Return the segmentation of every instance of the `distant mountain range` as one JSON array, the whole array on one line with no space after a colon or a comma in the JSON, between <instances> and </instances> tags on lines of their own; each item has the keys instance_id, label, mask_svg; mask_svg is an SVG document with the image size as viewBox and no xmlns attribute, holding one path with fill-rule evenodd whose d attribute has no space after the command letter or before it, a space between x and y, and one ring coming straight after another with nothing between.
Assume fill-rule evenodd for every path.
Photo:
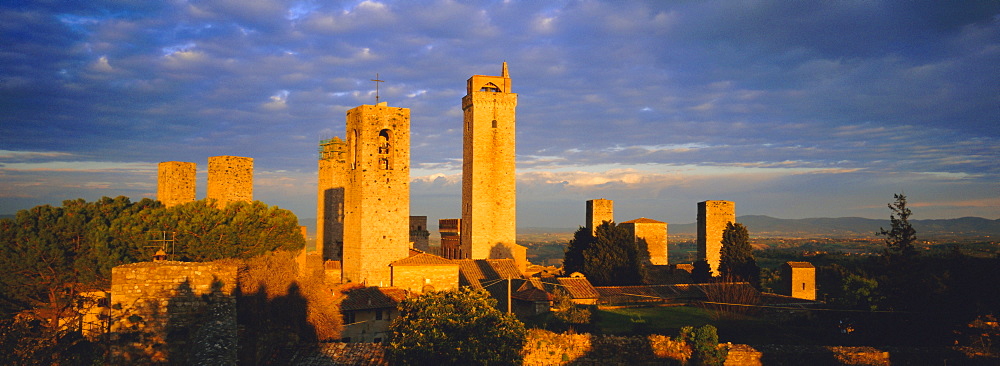
<instances>
[{"instance_id":1,"label":"distant mountain range","mask_svg":"<svg viewBox=\"0 0 1000 366\"><path fill-rule=\"evenodd\" d=\"M886 219L869 219L857 217L790 219L783 219L760 215L737 216L737 222L744 224L752 237L817 238L840 238L873 237L880 228L890 228L890 221ZM993 220L977 217L964 217L952 219L909 220L917 233L918 239L985 237L1000 237L1000 220ZM685 224L669 224L668 229L670 237L694 237L697 233L696 222ZM547 228L519 228L519 233L534 234L564 232L571 233L577 229Z\"/></svg>"}]
</instances>

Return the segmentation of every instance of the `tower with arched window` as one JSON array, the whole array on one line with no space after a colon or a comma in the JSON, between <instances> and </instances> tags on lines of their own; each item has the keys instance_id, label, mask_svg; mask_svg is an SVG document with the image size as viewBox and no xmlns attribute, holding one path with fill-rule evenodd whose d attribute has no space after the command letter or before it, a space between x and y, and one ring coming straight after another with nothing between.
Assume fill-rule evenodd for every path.
<instances>
[{"instance_id":1,"label":"tower with arched window","mask_svg":"<svg viewBox=\"0 0 1000 366\"><path fill-rule=\"evenodd\" d=\"M342 256L343 280L371 285L387 286L391 284L390 263L407 257L409 253L409 141L410 111L406 108L388 107L385 102L375 105L363 105L348 111L346 124L347 132L346 151L349 161L345 168L346 186L344 192L344 215Z\"/></svg>"},{"instance_id":2,"label":"tower with arched window","mask_svg":"<svg viewBox=\"0 0 1000 366\"><path fill-rule=\"evenodd\" d=\"M504 257L517 259L519 251L516 244L515 113L518 95L512 92L507 63L503 63L501 76L473 75L467 82L467 94L462 100L464 119L461 248L472 259Z\"/></svg>"}]
</instances>

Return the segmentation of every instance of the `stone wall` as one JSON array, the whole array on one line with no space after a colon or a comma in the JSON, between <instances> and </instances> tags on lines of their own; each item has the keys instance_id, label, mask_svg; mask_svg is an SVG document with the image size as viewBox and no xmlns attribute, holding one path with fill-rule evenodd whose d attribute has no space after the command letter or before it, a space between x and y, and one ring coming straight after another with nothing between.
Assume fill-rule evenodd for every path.
<instances>
[{"instance_id":1,"label":"stone wall","mask_svg":"<svg viewBox=\"0 0 1000 366\"><path fill-rule=\"evenodd\" d=\"M316 240L316 249L322 256L324 260L334 260L338 261L342 259L344 207L347 162L346 158L347 150L347 142L335 137L320 142L318 166L318 186Z\"/></svg>"},{"instance_id":2,"label":"stone wall","mask_svg":"<svg viewBox=\"0 0 1000 366\"><path fill-rule=\"evenodd\" d=\"M248 157L226 156L215 156L208 159L208 175L207 198L216 200L217 208L223 208L231 202L243 201L244 202L253 202L253 159Z\"/></svg>"},{"instance_id":3,"label":"stone wall","mask_svg":"<svg viewBox=\"0 0 1000 366\"><path fill-rule=\"evenodd\" d=\"M158 363L184 364L188 355L198 353L200 348L188 342L198 331L214 327L209 333L213 334L213 342L219 345L228 345L215 350L225 352L224 359L231 350L232 361L236 358L236 331L234 290L237 282L237 266L211 263L165 261L136 263L119 266L112 269L111 305L112 309L112 336L115 341L112 354L117 361L126 363L142 360Z\"/></svg>"},{"instance_id":4,"label":"stone wall","mask_svg":"<svg viewBox=\"0 0 1000 366\"><path fill-rule=\"evenodd\" d=\"M720 252L721 248L722 234L729 222L735 222L736 218L735 213L735 203L731 201L711 200L698 203L697 226L697 238L698 260L707 260L714 275L719 276L719 267L721 256Z\"/></svg>"},{"instance_id":5,"label":"stone wall","mask_svg":"<svg viewBox=\"0 0 1000 366\"><path fill-rule=\"evenodd\" d=\"M169 161L159 163L158 168L157 193L157 199L163 203L166 207L170 207L194 201L196 200L196 163L188 162Z\"/></svg>"},{"instance_id":6,"label":"stone wall","mask_svg":"<svg viewBox=\"0 0 1000 366\"><path fill-rule=\"evenodd\" d=\"M410 223L409 227L410 231L410 240L412 243L413 248L417 249L426 253L430 253L430 246L429 239L430 233L427 228L427 216L410 216Z\"/></svg>"},{"instance_id":7,"label":"stone wall","mask_svg":"<svg viewBox=\"0 0 1000 366\"><path fill-rule=\"evenodd\" d=\"M601 225L605 221L614 222L613 207L613 201L605 199L595 199L586 201L586 226L592 235L595 235L597 226Z\"/></svg>"}]
</instances>

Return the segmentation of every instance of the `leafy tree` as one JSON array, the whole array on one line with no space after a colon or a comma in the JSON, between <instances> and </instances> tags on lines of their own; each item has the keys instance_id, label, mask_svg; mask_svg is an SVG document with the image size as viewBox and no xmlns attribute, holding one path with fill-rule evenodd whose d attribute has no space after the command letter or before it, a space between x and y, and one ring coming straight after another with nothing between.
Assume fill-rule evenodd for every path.
<instances>
[{"instance_id":1,"label":"leafy tree","mask_svg":"<svg viewBox=\"0 0 1000 366\"><path fill-rule=\"evenodd\" d=\"M554 307L553 315L558 319L570 326L575 325L590 324L591 314L590 309L578 306L572 300L571 296L565 290L557 289L553 292L554 298Z\"/></svg>"},{"instance_id":2,"label":"leafy tree","mask_svg":"<svg viewBox=\"0 0 1000 366\"><path fill-rule=\"evenodd\" d=\"M583 272L593 284L600 286L621 285L631 285L640 284L642 279L642 267L640 261L638 246L632 235L626 228L619 226L612 222L606 222L597 227L595 240L592 246L583 252L584 262Z\"/></svg>"},{"instance_id":3,"label":"leafy tree","mask_svg":"<svg viewBox=\"0 0 1000 366\"><path fill-rule=\"evenodd\" d=\"M882 228L875 234L885 237L884 242L886 247L884 251L884 257L889 260L893 258L910 258L916 254L915 244L917 240L916 237L916 232L908 221L912 213L910 209L906 207L906 196L903 194L894 194L895 202L889 203L891 227L889 230Z\"/></svg>"},{"instance_id":4,"label":"leafy tree","mask_svg":"<svg viewBox=\"0 0 1000 366\"><path fill-rule=\"evenodd\" d=\"M760 269L756 262L752 252L752 248L749 243L749 236L747 228L742 224L729 222L722 235L722 244L719 269L722 276L730 277L749 282L756 288L760 289Z\"/></svg>"},{"instance_id":5,"label":"leafy tree","mask_svg":"<svg viewBox=\"0 0 1000 366\"><path fill-rule=\"evenodd\" d=\"M697 283L707 283L711 281L713 275L710 264L706 260L702 259L694 262L693 267L691 274L691 278L692 282Z\"/></svg>"},{"instance_id":6,"label":"leafy tree","mask_svg":"<svg viewBox=\"0 0 1000 366\"><path fill-rule=\"evenodd\" d=\"M688 344L692 349L691 362L695 365L716 365L720 366L724 364L728 353L728 349L724 347L720 347L718 341L717 328L709 324L698 328L690 326L682 327L679 333L678 339Z\"/></svg>"},{"instance_id":7,"label":"leafy tree","mask_svg":"<svg viewBox=\"0 0 1000 366\"><path fill-rule=\"evenodd\" d=\"M460 290L426 293L418 297L406 299L399 305L400 315L391 322L388 354L393 364L406 365L520 365L524 355L520 353L525 341L526 331L523 324L512 314L502 313L495 308L496 300L491 298L484 292L464 288Z\"/></svg>"},{"instance_id":8,"label":"leafy tree","mask_svg":"<svg viewBox=\"0 0 1000 366\"><path fill-rule=\"evenodd\" d=\"M591 248L596 239L586 227L580 227L574 234L574 238L571 239L565 250L565 254L563 264L563 272L567 275L577 272L583 272L585 262L583 253Z\"/></svg>"}]
</instances>

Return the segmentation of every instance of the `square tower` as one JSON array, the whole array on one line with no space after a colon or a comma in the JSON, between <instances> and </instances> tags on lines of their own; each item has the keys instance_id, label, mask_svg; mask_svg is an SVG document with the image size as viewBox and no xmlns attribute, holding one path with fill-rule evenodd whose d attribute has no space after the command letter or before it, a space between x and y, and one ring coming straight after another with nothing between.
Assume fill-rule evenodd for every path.
<instances>
[{"instance_id":1,"label":"square tower","mask_svg":"<svg viewBox=\"0 0 1000 366\"><path fill-rule=\"evenodd\" d=\"M648 256L649 264L656 265L668 265L668 236L667 223L656 220L645 218L640 218L634 220L626 221L620 224L628 230L636 241L640 246L640 255Z\"/></svg>"},{"instance_id":2,"label":"square tower","mask_svg":"<svg viewBox=\"0 0 1000 366\"><path fill-rule=\"evenodd\" d=\"M452 219L439 219L439 231L441 239L439 256L449 259L463 259L467 257L461 252L460 237L461 239L461 219L454 218Z\"/></svg>"},{"instance_id":3,"label":"square tower","mask_svg":"<svg viewBox=\"0 0 1000 366\"><path fill-rule=\"evenodd\" d=\"M232 202L242 201L248 203L253 201L253 159L248 157L226 156L215 156L208 159L208 177L207 198L216 200L216 207L222 209Z\"/></svg>"},{"instance_id":4,"label":"square tower","mask_svg":"<svg viewBox=\"0 0 1000 366\"><path fill-rule=\"evenodd\" d=\"M721 258L722 234L729 222L735 223L735 203L731 201L713 200L698 202L697 227L697 240L698 260L706 260L709 264L713 274L717 276L720 274L719 270L719 266Z\"/></svg>"},{"instance_id":5,"label":"square tower","mask_svg":"<svg viewBox=\"0 0 1000 366\"><path fill-rule=\"evenodd\" d=\"M586 201L586 226L592 235L596 235L596 228L606 221L609 222L614 222L613 209L613 201L605 199L595 199Z\"/></svg>"},{"instance_id":6,"label":"square tower","mask_svg":"<svg viewBox=\"0 0 1000 366\"><path fill-rule=\"evenodd\" d=\"M462 108L464 113L461 248L462 254L472 259L486 259L504 253L513 253L516 239L516 186L515 163L515 111L517 103L517 94L511 93L511 82L506 63L503 63L501 76L474 75L467 82L467 95L462 98Z\"/></svg>"},{"instance_id":7,"label":"square tower","mask_svg":"<svg viewBox=\"0 0 1000 366\"><path fill-rule=\"evenodd\" d=\"M377 105L363 105L347 111L347 156L343 235L343 281L390 287L392 282L390 263L407 257L409 253L409 217L410 109L389 107L384 102Z\"/></svg>"},{"instance_id":8,"label":"square tower","mask_svg":"<svg viewBox=\"0 0 1000 366\"><path fill-rule=\"evenodd\" d=\"M782 265L781 270L782 294L797 298L809 300L816 300L816 269L810 262L794 262L790 261Z\"/></svg>"},{"instance_id":9,"label":"square tower","mask_svg":"<svg viewBox=\"0 0 1000 366\"><path fill-rule=\"evenodd\" d=\"M167 207L171 207L189 202L195 201L196 197L196 164L192 162L185 162L171 161L158 163L157 199Z\"/></svg>"},{"instance_id":10,"label":"square tower","mask_svg":"<svg viewBox=\"0 0 1000 366\"><path fill-rule=\"evenodd\" d=\"M409 230L410 241L414 249L422 251L426 253L430 252L429 237L430 233L427 229L427 216L410 216L409 226L410 232Z\"/></svg>"},{"instance_id":11,"label":"square tower","mask_svg":"<svg viewBox=\"0 0 1000 366\"><path fill-rule=\"evenodd\" d=\"M343 233L344 227L344 201L346 185L347 159L347 143L339 138L335 137L330 139L320 141L318 168L318 184L316 249L324 260L342 260Z\"/></svg>"}]
</instances>

